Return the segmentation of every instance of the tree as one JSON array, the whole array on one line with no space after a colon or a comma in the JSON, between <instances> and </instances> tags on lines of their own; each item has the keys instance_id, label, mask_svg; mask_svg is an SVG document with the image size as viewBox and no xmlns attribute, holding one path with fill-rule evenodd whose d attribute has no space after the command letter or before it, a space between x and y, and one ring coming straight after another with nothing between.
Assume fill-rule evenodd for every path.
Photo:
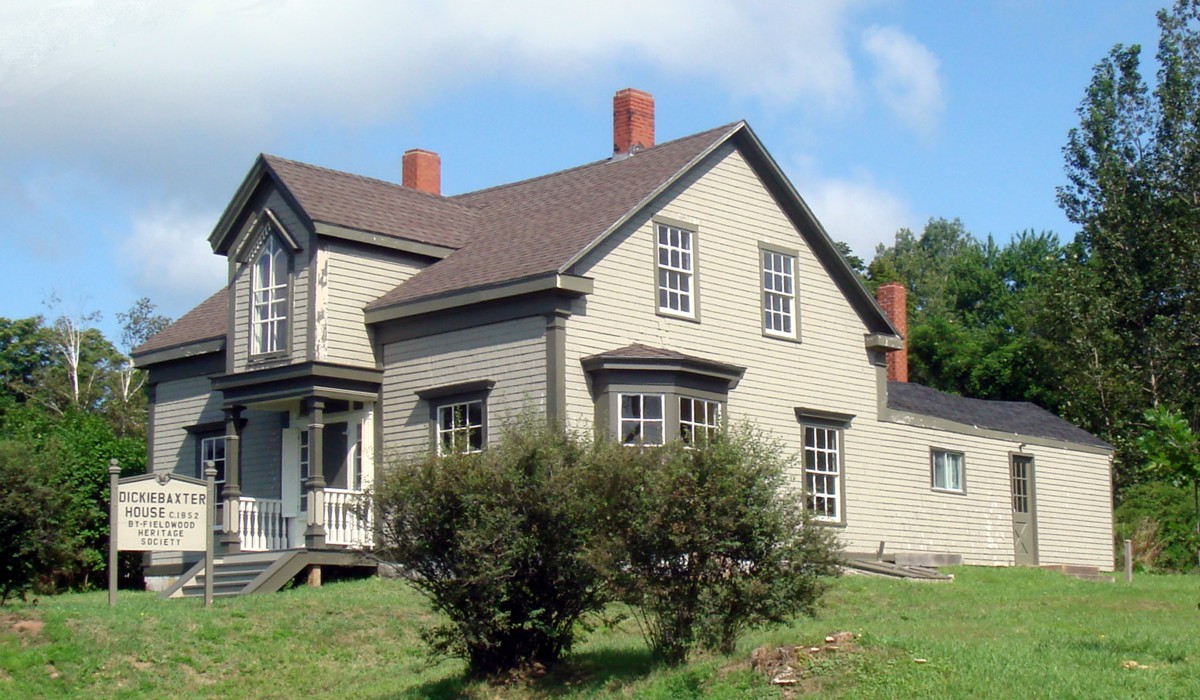
<instances>
[{"instance_id":1,"label":"tree","mask_svg":"<svg viewBox=\"0 0 1200 700\"><path fill-rule=\"evenodd\" d=\"M146 380L146 373L136 368L130 356L133 350L170 325L171 319L167 316L155 313L156 306L146 297L138 299L127 312L118 312L117 317L122 326L121 343L122 354L115 369L112 394L114 401L106 412L120 435L144 435L148 407L147 398L142 391Z\"/></svg>"},{"instance_id":2,"label":"tree","mask_svg":"<svg viewBox=\"0 0 1200 700\"><path fill-rule=\"evenodd\" d=\"M1193 429L1200 425L1200 366L1194 361L1200 346L1200 210L1200 1L1179 0L1171 9L1158 12L1160 32L1157 78L1153 87L1140 74L1141 47L1117 45L1096 67L1078 112L1081 124L1070 132L1064 154L1068 183L1058 189L1058 201L1070 220L1080 226L1057 292L1046 297L1046 334L1057 337L1065 390L1080 404L1074 412L1090 428L1118 444L1118 487L1137 481L1142 458L1128 434L1137 431L1144 409L1160 405L1176 406Z\"/></svg>"},{"instance_id":3,"label":"tree","mask_svg":"<svg viewBox=\"0 0 1200 700\"><path fill-rule=\"evenodd\" d=\"M631 606L654 656L672 665L682 663L697 645L729 654L742 633L751 627L788 621L800 613L812 613L836 567L837 555L831 530L810 523L801 498L787 484L783 446L744 426L692 445L677 441L662 447L638 448L602 442L592 454L586 491L593 504L597 534L591 557L604 571L618 598Z\"/></svg>"},{"instance_id":4,"label":"tree","mask_svg":"<svg viewBox=\"0 0 1200 700\"><path fill-rule=\"evenodd\" d=\"M70 555L69 538L64 536L65 502L58 494L52 482L53 474L26 444L0 439L0 482L5 485L0 491L0 606L13 596L24 597L28 592L39 590L52 578L53 572L60 571Z\"/></svg>"},{"instance_id":5,"label":"tree","mask_svg":"<svg viewBox=\"0 0 1200 700\"><path fill-rule=\"evenodd\" d=\"M1138 438L1137 445L1147 457L1154 477L1177 486L1190 482L1193 492L1193 511L1196 515L1195 534L1200 537L1200 437L1178 412L1160 406L1145 412L1146 428ZM1200 550L1197 561L1200 565Z\"/></svg>"}]
</instances>

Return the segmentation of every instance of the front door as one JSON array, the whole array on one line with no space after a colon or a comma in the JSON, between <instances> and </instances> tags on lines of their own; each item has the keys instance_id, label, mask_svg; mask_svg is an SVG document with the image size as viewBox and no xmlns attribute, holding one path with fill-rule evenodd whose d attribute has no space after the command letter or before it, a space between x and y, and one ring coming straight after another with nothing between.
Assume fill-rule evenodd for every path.
<instances>
[{"instance_id":1,"label":"front door","mask_svg":"<svg viewBox=\"0 0 1200 700\"><path fill-rule=\"evenodd\" d=\"M1014 454L1011 459L1010 474L1014 536L1015 560L1016 565L1036 565L1038 561L1037 550L1036 505L1034 489L1034 461L1032 457Z\"/></svg>"}]
</instances>

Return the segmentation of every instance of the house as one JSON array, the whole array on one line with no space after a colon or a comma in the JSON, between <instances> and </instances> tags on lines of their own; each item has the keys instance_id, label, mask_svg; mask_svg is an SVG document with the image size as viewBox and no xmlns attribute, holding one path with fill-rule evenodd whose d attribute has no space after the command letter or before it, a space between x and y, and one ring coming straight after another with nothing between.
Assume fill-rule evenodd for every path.
<instances>
[{"instance_id":1,"label":"house","mask_svg":"<svg viewBox=\"0 0 1200 700\"><path fill-rule=\"evenodd\" d=\"M750 420L783 440L800 458L793 476L818 518L835 528L849 551L948 552L976 565L1067 564L1113 569L1109 445L1034 405L954 397L906 382L904 288L885 284L878 302L868 293L748 124L743 121L656 145L652 96L630 88L615 94L612 156L577 168L453 197L440 194L440 157L417 149L404 154L401 185L264 155L258 158L208 238L214 252L228 259L228 284L133 353L150 377L150 468L192 475L209 459L219 468L223 509L219 540L221 551L333 551L371 545L371 534L354 506L386 455L438 449L482 449L509 415L532 410L630 442L654 443L713 430L727 420ZM147 572L155 581L180 575L183 559L157 557Z\"/></svg>"}]
</instances>

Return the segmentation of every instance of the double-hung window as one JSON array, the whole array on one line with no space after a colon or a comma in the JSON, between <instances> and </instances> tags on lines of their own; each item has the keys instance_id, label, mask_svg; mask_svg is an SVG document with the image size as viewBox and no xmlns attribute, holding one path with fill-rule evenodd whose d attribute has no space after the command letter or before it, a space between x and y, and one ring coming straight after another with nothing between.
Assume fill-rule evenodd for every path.
<instances>
[{"instance_id":1,"label":"double-hung window","mask_svg":"<svg viewBox=\"0 0 1200 700\"><path fill-rule=\"evenodd\" d=\"M437 407L437 446L440 454L459 453L476 453L482 450L484 442L484 405L482 399L462 402L443 404Z\"/></svg>"},{"instance_id":2,"label":"double-hung window","mask_svg":"<svg viewBox=\"0 0 1200 700\"><path fill-rule=\"evenodd\" d=\"M199 457L198 474L199 478L206 478L205 473L208 462L212 462L217 471L215 482L222 485L225 481L226 451L226 439L224 435L199 438Z\"/></svg>"},{"instance_id":3,"label":"double-hung window","mask_svg":"<svg viewBox=\"0 0 1200 700\"><path fill-rule=\"evenodd\" d=\"M796 299L795 288L795 256L775 250L764 248L760 250L762 255L763 303L763 330L768 335L790 338L797 338L795 312Z\"/></svg>"},{"instance_id":4,"label":"double-hung window","mask_svg":"<svg viewBox=\"0 0 1200 700\"><path fill-rule=\"evenodd\" d=\"M716 401L687 397L679 397L679 436L684 442L692 444L701 443L715 435L720 429L720 422L721 404Z\"/></svg>"},{"instance_id":5,"label":"double-hung window","mask_svg":"<svg viewBox=\"0 0 1200 700\"><path fill-rule=\"evenodd\" d=\"M657 270L658 312L695 318L694 279L694 249L695 235L693 231L663 223L656 223L657 245Z\"/></svg>"},{"instance_id":6,"label":"double-hung window","mask_svg":"<svg viewBox=\"0 0 1200 700\"><path fill-rule=\"evenodd\" d=\"M254 263L253 272L252 327L252 354L258 355L277 352L286 349L286 337L288 326L288 254L275 235L268 233L264 245Z\"/></svg>"},{"instance_id":7,"label":"double-hung window","mask_svg":"<svg viewBox=\"0 0 1200 700\"><path fill-rule=\"evenodd\" d=\"M932 488L936 490L960 493L965 492L965 459L963 453L936 449L931 450Z\"/></svg>"},{"instance_id":8,"label":"double-hung window","mask_svg":"<svg viewBox=\"0 0 1200 700\"><path fill-rule=\"evenodd\" d=\"M805 426L804 471L806 505L818 520L842 521L841 464L841 454L840 447L841 429L816 426Z\"/></svg>"}]
</instances>

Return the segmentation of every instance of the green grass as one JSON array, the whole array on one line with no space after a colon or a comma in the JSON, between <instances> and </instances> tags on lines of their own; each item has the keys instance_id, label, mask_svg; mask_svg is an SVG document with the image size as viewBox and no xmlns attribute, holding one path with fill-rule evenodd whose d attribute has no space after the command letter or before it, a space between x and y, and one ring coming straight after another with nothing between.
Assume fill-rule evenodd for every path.
<instances>
[{"instance_id":1,"label":"green grass","mask_svg":"<svg viewBox=\"0 0 1200 700\"><path fill-rule=\"evenodd\" d=\"M343 696L357 698L774 698L782 695L748 667L749 652L758 645L819 644L826 634L845 629L861 634L856 651L819 656L801 690L823 697L870 698L1200 698L1200 577L1137 576L1132 587L1085 582L1038 570L959 568L954 583L920 583L851 577L838 580L818 618L749 635L732 657L699 654L687 667L671 670L654 666L632 621L592 632L564 665L537 682L501 687L463 679L461 662L427 663L417 630L430 616L421 598L402 583L380 579L217 601L208 611L196 601L161 601L151 594L123 592L112 610L104 592L43 598L38 605L18 605L0 610L0 697L160 698ZM13 625L25 619L45 623L40 632L16 631ZM1146 668L1124 668L1130 660Z\"/></svg>"}]
</instances>

